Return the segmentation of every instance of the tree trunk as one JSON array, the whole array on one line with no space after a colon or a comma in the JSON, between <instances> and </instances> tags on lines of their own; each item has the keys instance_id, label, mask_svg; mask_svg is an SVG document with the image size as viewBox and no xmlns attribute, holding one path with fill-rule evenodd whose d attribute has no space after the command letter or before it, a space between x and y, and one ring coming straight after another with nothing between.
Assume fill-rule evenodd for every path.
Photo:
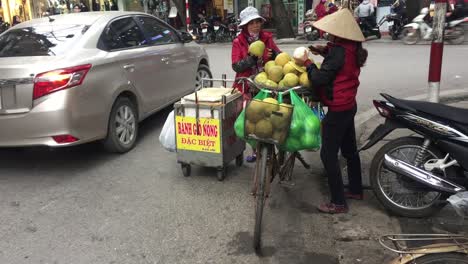
<instances>
[{"instance_id":1,"label":"tree trunk","mask_svg":"<svg viewBox=\"0 0 468 264\"><path fill-rule=\"evenodd\" d=\"M270 1L272 8L272 12L274 20L274 23L277 30L277 38L294 38L295 36L290 19L286 10L283 0L272 0Z\"/></svg>"},{"instance_id":2,"label":"tree trunk","mask_svg":"<svg viewBox=\"0 0 468 264\"><path fill-rule=\"evenodd\" d=\"M185 4L185 0L173 0L174 3L177 9L179 15L184 26L186 27L186 15ZM191 16L191 23L193 22L193 18Z\"/></svg>"}]
</instances>

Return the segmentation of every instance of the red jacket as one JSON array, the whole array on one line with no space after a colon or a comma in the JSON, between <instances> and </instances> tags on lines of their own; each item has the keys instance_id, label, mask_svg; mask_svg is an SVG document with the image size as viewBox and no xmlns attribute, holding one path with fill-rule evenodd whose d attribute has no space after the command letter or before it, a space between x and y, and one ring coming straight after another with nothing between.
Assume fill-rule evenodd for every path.
<instances>
[{"instance_id":1,"label":"red jacket","mask_svg":"<svg viewBox=\"0 0 468 264\"><path fill-rule=\"evenodd\" d=\"M233 42L232 51L232 65L236 64L248 57L249 44L244 30ZM274 42L272 33L264 31L260 31L259 40L265 43L265 50L262 58L262 62L261 66L263 67L265 63L271 59L268 56L268 49L273 50L273 53L279 53L281 52ZM254 74L261 70L257 65L256 71L251 67L241 72L236 72L235 78L244 77L249 77ZM242 85L239 83L234 83L233 87L237 88L238 90L242 92Z\"/></svg>"},{"instance_id":2,"label":"red jacket","mask_svg":"<svg viewBox=\"0 0 468 264\"><path fill-rule=\"evenodd\" d=\"M330 110L336 112L350 110L356 105L356 97L359 84L360 68L357 63L357 42L345 40L341 40L336 43L328 43L328 49L320 69L309 61L306 62L308 72L308 76L312 86L316 89L321 100Z\"/></svg>"},{"instance_id":3,"label":"red jacket","mask_svg":"<svg viewBox=\"0 0 468 264\"><path fill-rule=\"evenodd\" d=\"M315 8L315 12L317 16L317 20L319 20L327 15L328 15L326 8L324 4L325 3L319 3Z\"/></svg>"}]
</instances>

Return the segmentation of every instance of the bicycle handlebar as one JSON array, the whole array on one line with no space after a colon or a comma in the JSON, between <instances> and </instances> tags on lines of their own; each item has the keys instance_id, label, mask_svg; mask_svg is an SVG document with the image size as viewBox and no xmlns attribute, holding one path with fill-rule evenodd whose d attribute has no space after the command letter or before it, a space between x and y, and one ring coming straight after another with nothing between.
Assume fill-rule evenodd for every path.
<instances>
[{"instance_id":1,"label":"bicycle handlebar","mask_svg":"<svg viewBox=\"0 0 468 264\"><path fill-rule=\"evenodd\" d=\"M305 89L305 87L301 86L296 86L288 89L284 91L277 91L272 89L264 88L260 88L257 83L256 83L249 77L238 77L240 78L236 78L235 81L246 81L252 85L255 89L260 90L266 90L271 93L280 93L287 94L294 90Z\"/></svg>"}]
</instances>

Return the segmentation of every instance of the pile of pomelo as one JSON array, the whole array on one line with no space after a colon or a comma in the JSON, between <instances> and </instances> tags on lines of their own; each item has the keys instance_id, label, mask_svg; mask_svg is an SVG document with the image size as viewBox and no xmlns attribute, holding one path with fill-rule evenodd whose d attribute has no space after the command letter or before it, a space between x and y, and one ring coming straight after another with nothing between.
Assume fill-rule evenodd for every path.
<instances>
[{"instance_id":1,"label":"pile of pomelo","mask_svg":"<svg viewBox=\"0 0 468 264\"><path fill-rule=\"evenodd\" d=\"M286 52L282 52L276 56L275 60L268 61L265 65L264 70L256 75L254 81L261 86L264 86L268 88L273 88L281 89L299 86L309 87L310 85L306 69L303 65L299 65L297 61ZM249 45L249 53L258 56L262 56L265 48L263 41L255 41ZM294 52L295 57L300 57L304 55L304 53L308 53L308 49L304 47L299 47Z\"/></svg>"}]
</instances>

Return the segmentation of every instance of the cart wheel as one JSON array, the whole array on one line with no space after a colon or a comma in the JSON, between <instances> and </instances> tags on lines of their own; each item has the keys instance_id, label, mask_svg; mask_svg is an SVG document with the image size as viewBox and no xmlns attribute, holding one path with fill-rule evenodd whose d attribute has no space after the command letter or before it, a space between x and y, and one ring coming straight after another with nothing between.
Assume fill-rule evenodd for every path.
<instances>
[{"instance_id":1,"label":"cart wheel","mask_svg":"<svg viewBox=\"0 0 468 264\"><path fill-rule=\"evenodd\" d=\"M191 174L191 165L189 164L181 164L182 171L184 176L187 177L189 177Z\"/></svg>"},{"instance_id":2,"label":"cart wheel","mask_svg":"<svg viewBox=\"0 0 468 264\"><path fill-rule=\"evenodd\" d=\"M244 157L243 153L241 154L236 157L236 161L235 162L238 167L241 167L243 165Z\"/></svg>"},{"instance_id":3,"label":"cart wheel","mask_svg":"<svg viewBox=\"0 0 468 264\"><path fill-rule=\"evenodd\" d=\"M217 169L217 175L218 181L223 181L225 179L226 175L226 169L225 167L221 167Z\"/></svg>"}]
</instances>

